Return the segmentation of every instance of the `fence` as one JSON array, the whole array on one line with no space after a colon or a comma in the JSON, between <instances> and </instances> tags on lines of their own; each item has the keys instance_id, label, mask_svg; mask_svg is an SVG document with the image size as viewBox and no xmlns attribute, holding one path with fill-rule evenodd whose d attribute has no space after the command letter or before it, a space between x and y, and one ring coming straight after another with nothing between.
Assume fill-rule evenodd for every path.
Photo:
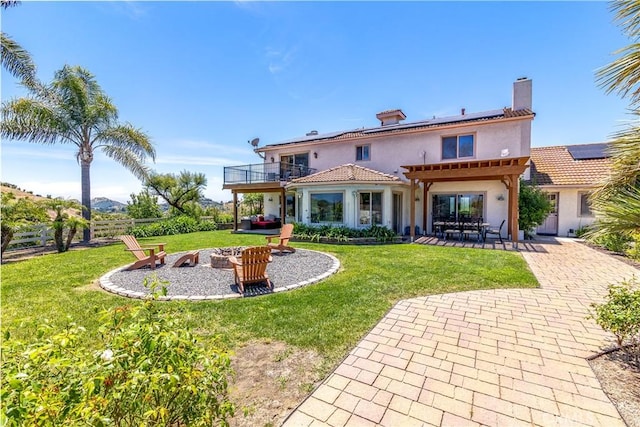
<instances>
[{"instance_id":1,"label":"fence","mask_svg":"<svg viewBox=\"0 0 640 427\"><path fill-rule=\"evenodd\" d=\"M132 227L159 221L165 218L148 218L146 219L125 219L97 220L91 222L91 234L92 238L112 238L125 233ZM30 226L31 230L15 233L7 249L17 249L16 245L20 247L43 247L54 243L54 229L45 224ZM82 230L79 230L73 241L80 241L82 238ZM212 220L214 217L200 217L204 220ZM66 237L67 230L63 231Z\"/></svg>"}]
</instances>

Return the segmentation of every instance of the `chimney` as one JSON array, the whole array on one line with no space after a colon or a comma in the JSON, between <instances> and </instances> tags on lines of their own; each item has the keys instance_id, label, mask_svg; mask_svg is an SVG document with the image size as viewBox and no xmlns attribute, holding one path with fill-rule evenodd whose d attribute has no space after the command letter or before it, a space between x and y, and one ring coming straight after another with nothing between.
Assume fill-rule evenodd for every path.
<instances>
[{"instance_id":1,"label":"chimney","mask_svg":"<svg viewBox=\"0 0 640 427\"><path fill-rule=\"evenodd\" d=\"M376 116L381 122L381 126L394 125L407 118L400 108L394 110L389 110L378 113Z\"/></svg>"},{"instance_id":2,"label":"chimney","mask_svg":"<svg viewBox=\"0 0 640 427\"><path fill-rule=\"evenodd\" d=\"M464 116L465 114L466 109L464 108L462 108L461 111L461 115Z\"/></svg>"},{"instance_id":3,"label":"chimney","mask_svg":"<svg viewBox=\"0 0 640 427\"><path fill-rule=\"evenodd\" d=\"M516 80L513 85L513 90L512 109L515 111L525 109L532 110L532 80L525 77L521 77Z\"/></svg>"}]
</instances>

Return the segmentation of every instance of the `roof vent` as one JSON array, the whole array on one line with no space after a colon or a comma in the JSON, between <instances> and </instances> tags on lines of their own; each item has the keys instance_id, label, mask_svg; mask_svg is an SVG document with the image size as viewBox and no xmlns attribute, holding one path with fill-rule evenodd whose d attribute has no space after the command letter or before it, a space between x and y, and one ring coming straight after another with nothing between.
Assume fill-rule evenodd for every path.
<instances>
[{"instance_id":1,"label":"roof vent","mask_svg":"<svg viewBox=\"0 0 640 427\"><path fill-rule=\"evenodd\" d=\"M310 132L306 133L306 136L316 136L318 135L318 131L316 130L311 130Z\"/></svg>"},{"instance_id":2,"label":"roof vent","mask_svg":"<svg viewBox=\"0 0 640 427\"><path fill-rule=\"evenodd\" d=\"M381 126L394 125L407 118L400 108L394 110L389 110L378 113L376 116L381 122Z\"/></svg>"}]
</instances>

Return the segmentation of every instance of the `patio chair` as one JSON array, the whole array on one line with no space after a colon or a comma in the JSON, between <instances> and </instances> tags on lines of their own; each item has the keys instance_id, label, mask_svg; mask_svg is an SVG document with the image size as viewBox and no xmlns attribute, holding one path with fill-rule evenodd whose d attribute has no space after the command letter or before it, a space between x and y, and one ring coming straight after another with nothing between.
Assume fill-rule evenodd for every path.
<instances>
[{"instance_id":1,"label":"patio chair","mask_svg":"<svg viewBox=\"0 0 640 427\"><path fill-rule=\"evenodd\" d=\"M498 229L494 228L487 228L485 231L484 236L485 234L485 240L487 235L497 235L501 244L503 243L503 241L501 235L501 231L504 225L506 220L503 220Z\"/></svg>"},{"instance_id":2,"label":"patio chair","mask_svg":"<svg viewBox=\"0 0 640 427\"><path fill-rule=\"evenodd\" d=\"M482 230L482 221L479 219L473 219L468 222L464 223L462 230L463 236L463 240L466 235L470 239L471 236L475 235L478 242L482 240L483 235Z\"/></svg>"},{"instance_id":3,"label":"patio chair","mask_svg":"<svg viewBox=\"0 0 640 427\"><path fill-rule=\"evenodd\" d=\"M293 224L286 224L282 226L279 236L264 236L267 240L267 247L274 250L278 250L281 255L283 251L287 251L292 253L296 252L294 248L288 245L288 244L293 232ZM274 238L280 240L276 243L271 242Z\"/></svg>"},{"instance_id":4,"label":"patio chair","mask_svg":"<svg viewBox=\"0 0 640 427\"><path fill-rule=\"evenodd\" d=\"M245 284L260 283L265 282L267 286L272 289L273 287L266 270L268 263L272 261L271 252L271 248L267 246L262 246L258 247L250 247L243 250L239 259L234 256L229 256L229 261L234 268L235 282L239 289L240 293L244 296L245 290Z\"/></svg>"},{"instance_id":5,"label":"patio chair","mask_svg":"<svg viewBox=\"0 0 640 427\"><path fill-rule=\"evenodd\" d=\"M158 243L153 245L153 247L141 247L136 238L132 235L123 235L118 237L126 246L126 250L130 251L138 260L126 269L128 270L133 270L147 266L155 270L157 260L161 264L165 264L165 259L166 253L164 250L165 243Z\"/></svg>"}]
</instances>

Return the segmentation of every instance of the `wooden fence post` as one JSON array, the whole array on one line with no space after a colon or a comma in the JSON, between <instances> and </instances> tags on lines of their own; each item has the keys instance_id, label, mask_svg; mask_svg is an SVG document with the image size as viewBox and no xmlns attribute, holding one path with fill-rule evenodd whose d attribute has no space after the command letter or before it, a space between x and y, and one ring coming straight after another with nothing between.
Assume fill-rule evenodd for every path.
<instances>
[{"instance_id":1,"label":"wooden fence post","mask_svg":"<svg viewBox=\"0 0 640 427\"><path fill-rule=\"evenodd\" d=\"M45 247L47 242L48 229L49 228L43 225L40 228L40 234L41 242L41 246Z\"/></svg>"}]
</instances>

